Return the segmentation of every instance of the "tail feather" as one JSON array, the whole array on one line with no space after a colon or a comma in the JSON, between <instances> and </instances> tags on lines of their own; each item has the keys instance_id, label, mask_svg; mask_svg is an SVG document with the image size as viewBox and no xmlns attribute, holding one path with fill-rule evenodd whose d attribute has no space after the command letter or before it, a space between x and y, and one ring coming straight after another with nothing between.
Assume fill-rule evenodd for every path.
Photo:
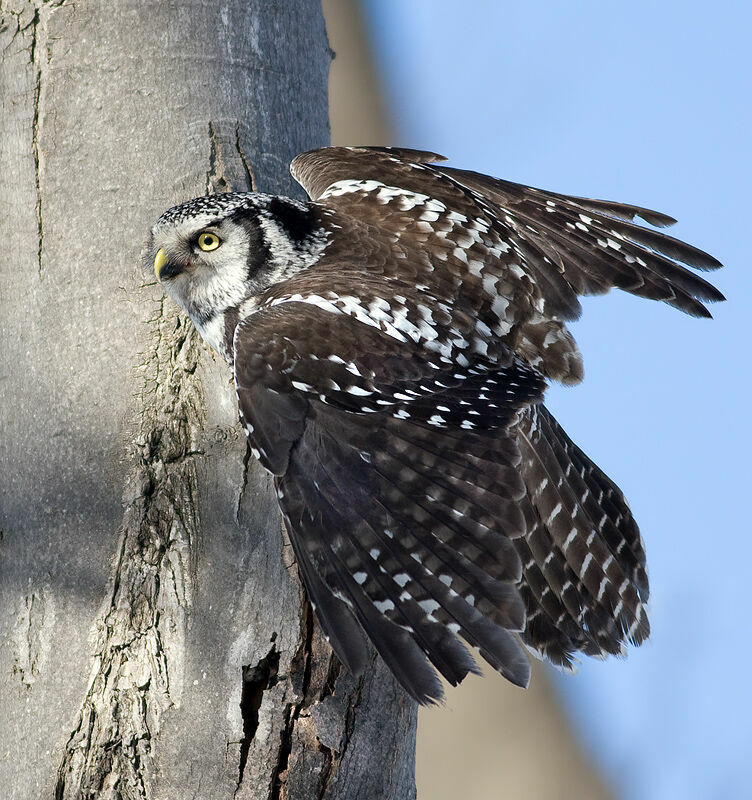
<instances>
[{"instance_id":1,"label":"tail feather","mask_svg":"<svg viewBox=\"0 0 752 800\"><path fill-rule=\"evenodd\" d=\"M636 586L643 600L647 600L649 593L649 583L645 567L646 557L643 541L630 509L621 491L569 438L549 412L541 415L541 425L548 427L547 437L555 442L560 464L565 465L568 460L574 467L572 481L577 483L577 492L587 513L600 527L600 532L613 555L619 560L624 570Z\"/></svg>"},{"instance_id":2,"label":"tail feather","mask_svg":"<svg viewBox=\"0 0 752 800\"><path fill-rule=\"evenodd\" d=\"M645 563L645 552L641 536L624 496L618 488L569 438L545 408L541 408L538 417L543 436L554 453L566 479L593 525L593 544L600 543L595 557L605 558L604 564L610 561L610 567L602 569L611 584L620 581L616 596L606 590L601 582L598 586L599 595L594 592L593 586L583 583L597 603L613 603L616 610L623 604L624 615L615 614L614 618L630 640L641 641L648 636L649 629L643 605L650 595Z\"/></svg>"},{"instance_id":3,"label":"tail feather","mask_svg":"<svg viewBox=\"0 0 752 800\"><path fill-rule=\"evenodd\" d=\"M544 530L536 511L529 501L524 506L528 523L528 535L515 541L523 563L523 578L521 582L521 593L527 609L527 622L523 638L528 645L556 664L567 668L572 666L572 652L586 650L590 644L576 618L564 605L559 596L552 588L542 566L551 548L550 538ZM530 547L536 541L540 541L542 546L537 558ZM558 581L564 582L561 576Z\"/></svg>"},{"instance_id":4,"label":"tail feather","mask_svg":"<svg viewBox=\"0 0 752 800\"><path fill-rule=\"evenodd\" d=\"M644 607L648 592L644 550L637 526L620 491L571 441L545 408L540 406L525 412L520 424L523 476L528 488L528 533L523 543L516 541L522 559L528 617L539 621L525 632L526 642L560 663L565 663L573 649L592 655L621 652L625 638L638 644L649 636L649 625ZM551 623L560 633L551 643L542 632L549 631Z\"/></svg>"},{"instance_id":5,"label":"tail feather","mask_svg":"<svg viewBox=\"0 0 752 800\"><path fill-rule=\"evenodd\" d=\"M563 471L557 459L551 442L547 436L538 436L535 444L536 464L531 464L530 473L538 483L531 495L537 507L542 513L542 519L558 551L576 577L572 588L584 586L591 595L607 606L616 607L620 596L618 587L622 585L626 577L618 561L610 557L610 553L597 527L597 520L592 520L587 514L574 493L570 475ZM540 469L544 475L540 479Z\"/></svg>"}]
</instances>

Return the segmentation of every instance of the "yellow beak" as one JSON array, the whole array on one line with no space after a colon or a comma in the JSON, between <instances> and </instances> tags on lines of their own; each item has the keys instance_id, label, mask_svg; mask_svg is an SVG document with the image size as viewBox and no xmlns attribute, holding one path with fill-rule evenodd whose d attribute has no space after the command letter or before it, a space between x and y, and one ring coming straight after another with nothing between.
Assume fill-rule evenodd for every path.
<instances>
[{"instance_id":1,"label":"yellow beak","mask_svg":"<svg viewBox=\"0 0 752 800\"><path fill-rule=\"evenodd\" d=\"M157 253L154 260L154 271L156 276L159 281L160 278L160 272L163 267L167 262L167 256L166 252L164 248L160 248Z\"/></svg>"}]
</instances>

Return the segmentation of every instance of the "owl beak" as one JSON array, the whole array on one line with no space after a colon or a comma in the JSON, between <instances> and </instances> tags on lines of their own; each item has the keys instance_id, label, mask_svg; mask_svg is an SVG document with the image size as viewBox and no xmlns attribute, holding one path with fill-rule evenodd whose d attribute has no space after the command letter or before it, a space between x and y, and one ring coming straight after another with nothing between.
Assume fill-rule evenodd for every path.
<instances>
[{"instance_id":1,"label":"owl beak","mask_svg":"<svg viewBox=\"0 0 752 800\"><path fill-rule=\"evenodd\" d=\"M162 281L167 278L171 278L182 272L185 266L178 261L169 259L165 248L160 248L157 253L154 260L154 271L158 280Z\"/></svg>"},{"instance_id":2,"label":"owl beak","mask_svg":"<svg viewBox=\"0 0 752 800\"><path fill-rule=\"evenodd\" d=\"M154 271L156 276L159 281L160 279L160 274L164 266L168 260L166 252L164 248L160 248L157 253L154 260Z\"/></svg>"}]
</instances>

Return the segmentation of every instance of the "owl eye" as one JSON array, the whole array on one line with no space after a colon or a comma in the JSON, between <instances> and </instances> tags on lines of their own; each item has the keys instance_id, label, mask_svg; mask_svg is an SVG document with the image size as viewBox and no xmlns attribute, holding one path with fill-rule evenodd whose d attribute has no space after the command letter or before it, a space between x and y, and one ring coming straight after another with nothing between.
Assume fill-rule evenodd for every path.
<instances>
[{"instance_id":1,"label":"owl eye","mask_svg":"<svg viewBox=\"0 0 752 800\"><path fill-rule=\"evenodd\" d=\"M216 249L220 246L221 242L218 236L212 233L205 232L200 234L199 235L197 241L199 248L204 251L212 251Z\"/></svg>"}]
</instances>

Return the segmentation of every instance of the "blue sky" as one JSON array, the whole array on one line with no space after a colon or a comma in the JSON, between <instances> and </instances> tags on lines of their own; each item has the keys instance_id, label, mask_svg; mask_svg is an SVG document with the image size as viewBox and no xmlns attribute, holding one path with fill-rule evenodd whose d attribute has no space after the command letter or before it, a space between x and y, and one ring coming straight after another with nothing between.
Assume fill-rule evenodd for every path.
<instances>
[{"instance_id":1,"label":"blue sky","mask_svg":"<svg viewBox=\"0 0 752 800\"><path fill-rule=\"evenodd\" d=\"M583 662L578 677L556 680L582 739L622 797L631 800L752 798L752 693L746 671L752 658L749 591L752 580L752 532L749 520L749 311L752 283L747 246L752 178L752 70L749 57L750 6L742 3L644 2L458 2L450 0L370 0L368 14L376 54L383 71L398 144L436 150L456 165L560 192L613 199L653 207L680 219L670 232L716 255L727 267L709 277L730 300L713 307L714 321L692 319L666 306L615 293L585 300L583 319L572 327L585 359L586 382L576 389L551 388L547 402L573 439L622 486L645 535L651 579L652 640L623 661Z\"/></svg>"}]
</instances>

